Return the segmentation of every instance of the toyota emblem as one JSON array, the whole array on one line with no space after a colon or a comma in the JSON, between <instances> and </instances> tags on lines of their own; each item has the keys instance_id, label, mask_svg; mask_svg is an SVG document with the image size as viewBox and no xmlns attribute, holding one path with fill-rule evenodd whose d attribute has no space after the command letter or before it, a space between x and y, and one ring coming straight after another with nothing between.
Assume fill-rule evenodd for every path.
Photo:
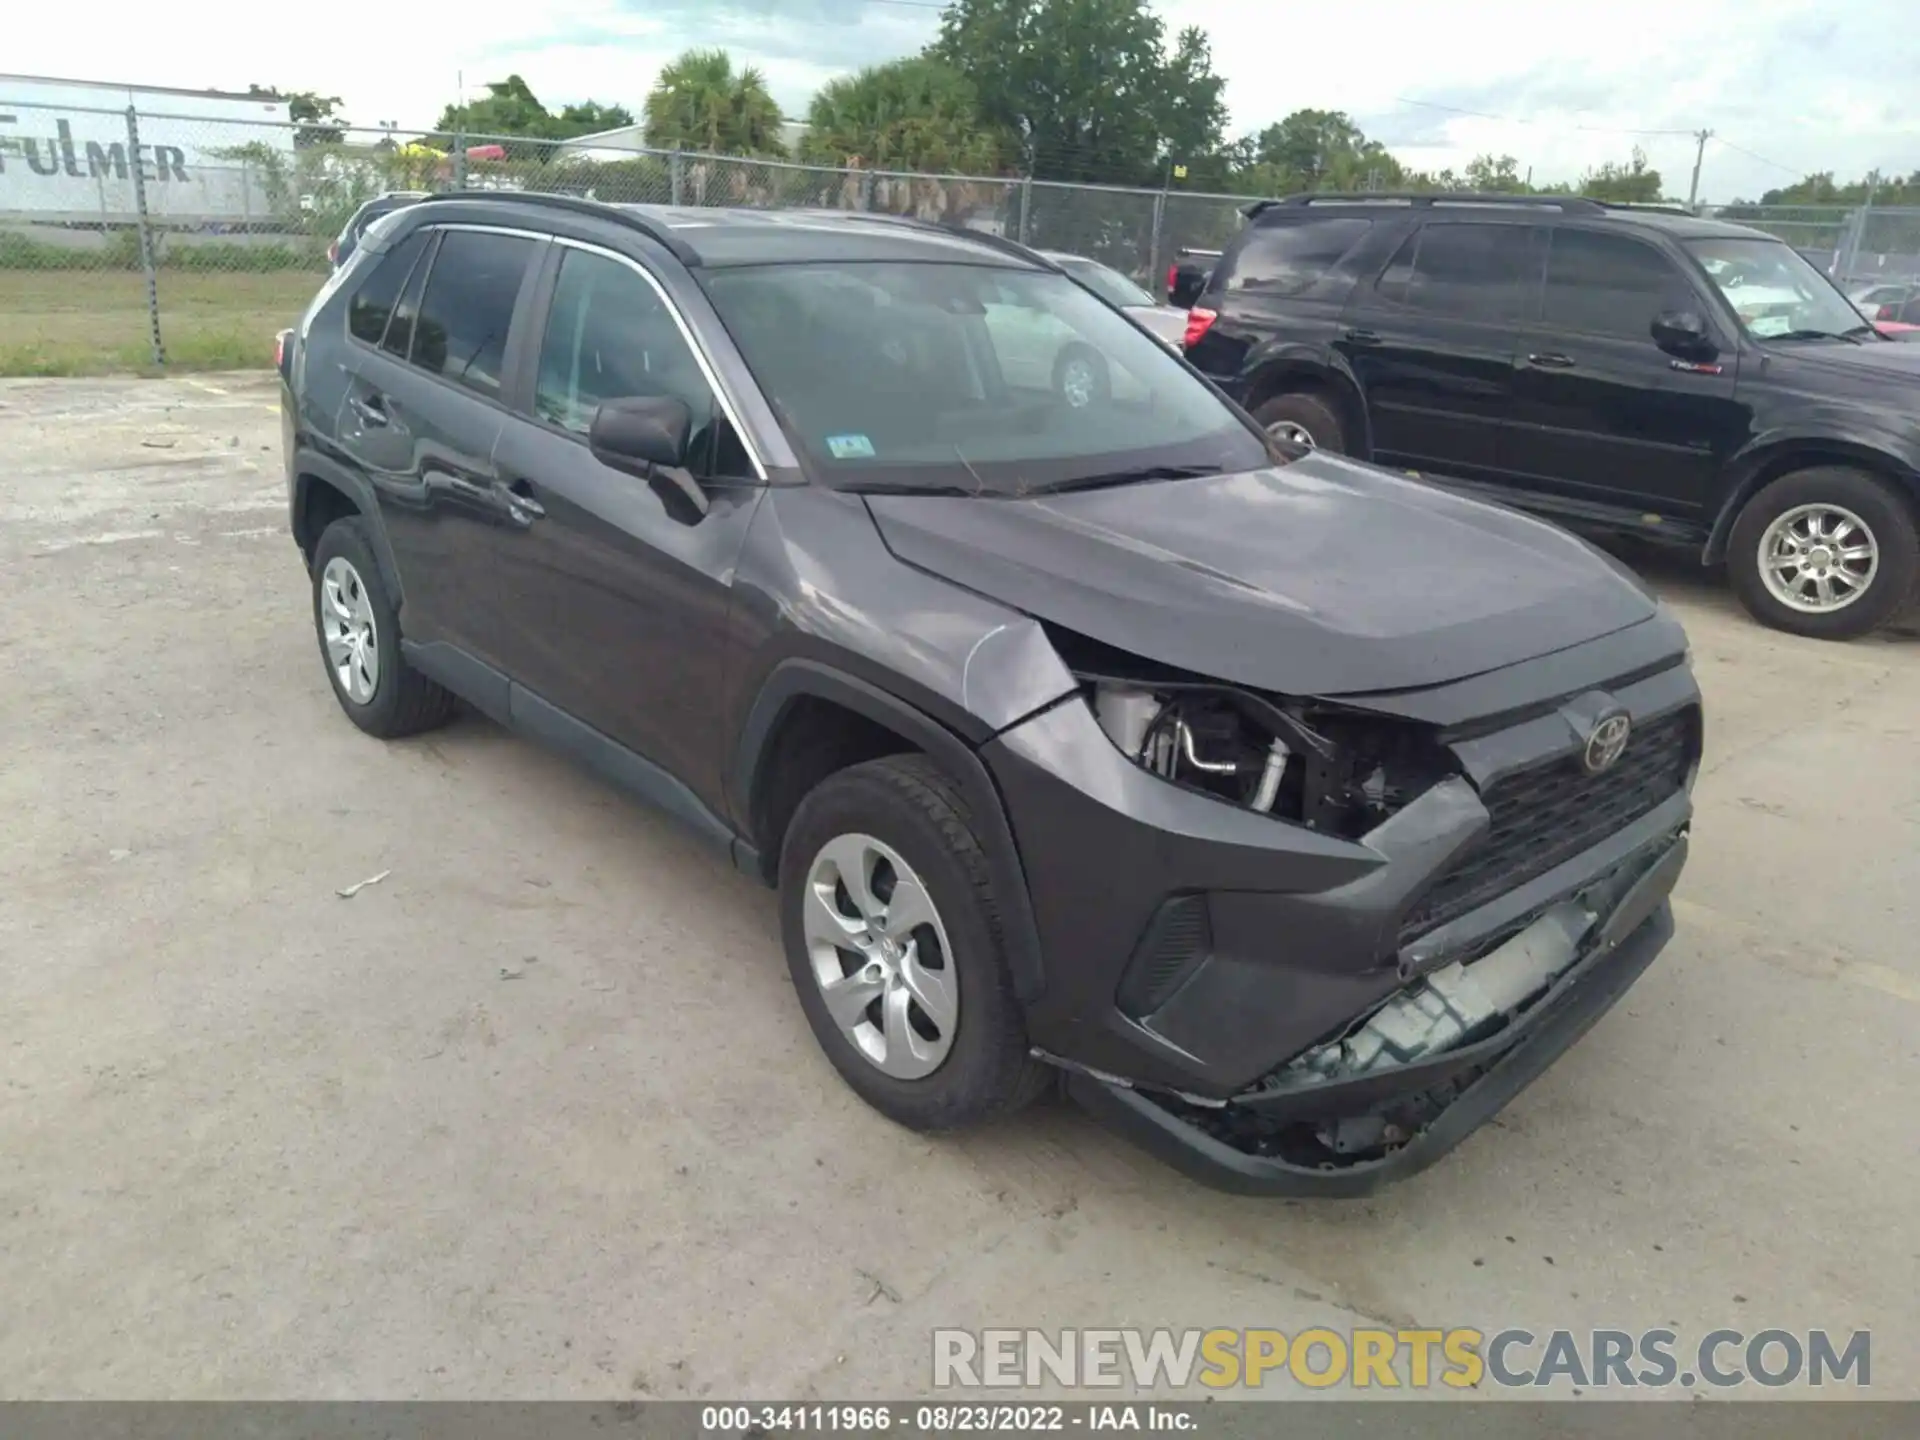
<instances>
[{"instance_id":1,"label":"toyota emblem","mask_svg":"<svg viewBox=\"0 0 1920 1440\"><path fill-rule=\"evenodd\" d=\"M1594 726L1587 739L1582 756L1583 767L1588 773L1597 775L1606 771L1618 762L1628 745L1632 729L1631 718L1623 711L1616 711L1601 718Z\"/></svg>"}]
</instances>

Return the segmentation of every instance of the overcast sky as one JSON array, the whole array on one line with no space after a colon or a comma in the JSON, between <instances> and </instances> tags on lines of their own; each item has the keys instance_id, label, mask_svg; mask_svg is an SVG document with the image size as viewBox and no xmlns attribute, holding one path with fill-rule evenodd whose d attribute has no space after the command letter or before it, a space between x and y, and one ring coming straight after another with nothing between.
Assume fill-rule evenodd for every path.
<instances>
[{"instance_id":1,"label":"overcast sky","mask_svg":"<svg viewBox=\"0 0 1920 1440\"><path fill-rule=\"evenodd\" d=\"M1641 144L1675 193L1684 194L1697 128L1715 129L1702 177L1703 199L1751 196L1820 168L1842 175L1920 170L1920 32L1909 0L1611 0L1600 6L1565 0L1361 0L1315 5L1259 0L1157 0L1170 29L1196 23L1211 32L1216 68L1227 77L1233 134L1257 129L1302 106L1343 109L1415 167L1459 166L1477 152L1511 153L1541 181L1565 179ZM5 24L4 66L15 73L242 91L249 82L342 95L353 122L427 126L457 91L518 70L549 106L589 98L638 108L661 63L689 45L723 45L762 70L789 114L802 115L810 93L831 76L917 50L937 29L935 0L464 0L457 6L390 5L353 13L267 11L241 0L175 0L131 24L103 21L80 29L58 3L18 5Z\"/></svg>"}]
</instances>

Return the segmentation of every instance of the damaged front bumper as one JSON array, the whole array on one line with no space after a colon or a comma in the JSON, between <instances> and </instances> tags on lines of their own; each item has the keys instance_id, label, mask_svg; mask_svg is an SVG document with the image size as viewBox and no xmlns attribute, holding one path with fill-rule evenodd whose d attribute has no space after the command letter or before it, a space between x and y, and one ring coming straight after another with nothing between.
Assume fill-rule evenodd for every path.
<instances>
[{"instance_id":1,"label":"damaged front bumper","mask_svg":"<svg viewBox=\"0 0 1920 1440\"><path fill-rule=\"evenodd\" d=\"M1088 1109L1186 1173L1219 1189L1261 1195L1347 1197L1362 1195L1430 1166L1491 1117L1578 1040L1646 970L1674 933L1669 896L1685 863L1687 843L1684 833L1661 837L1575 897L1555 903L1486 954L1417 979L1340 1039L1303 1056L1223 1103L1146 1090L1080 1069L1068 1075L1068 1091ZM1499 973L1474 975L1481 963Z\"/></svg>"}]
</instances>

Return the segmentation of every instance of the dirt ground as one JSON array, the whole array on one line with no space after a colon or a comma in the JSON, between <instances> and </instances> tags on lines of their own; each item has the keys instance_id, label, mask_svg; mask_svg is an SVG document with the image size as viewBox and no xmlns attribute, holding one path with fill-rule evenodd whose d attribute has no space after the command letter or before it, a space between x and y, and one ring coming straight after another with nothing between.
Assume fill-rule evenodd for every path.
<instances>
[{"instance_id":1,"label":"dirt ground","mask_svg":"<svg viewBox=\"0 0 1920 1440\"><path fill-rule=\"evenodd\" d=\"M1904 635L1835 647L1773 635L1745 620L1711 579L1672 559L1651 571L1688 625L1708 706L1709 749L1675 943L1619 1008L1493 1124L1428 1173L1367 1203L1276 1203L1199 1189L1059 1104L987 1131L933 1142L892 1128L853 1098L814 1048L780 960L770 894L564 763L477 720L391 747L363 737L338 714L315 654L304 574L284 528L275 396L266 377L0 383L0 957L0 1393L10 1397L845 1397L923 1393L934 1326L1588 1326L1872 1329L1874 1393L1919 1396L1917 1271L1920 922L1920 641ZM348 900L335 891L390 871Z\"/></svg>"}]
</instances>

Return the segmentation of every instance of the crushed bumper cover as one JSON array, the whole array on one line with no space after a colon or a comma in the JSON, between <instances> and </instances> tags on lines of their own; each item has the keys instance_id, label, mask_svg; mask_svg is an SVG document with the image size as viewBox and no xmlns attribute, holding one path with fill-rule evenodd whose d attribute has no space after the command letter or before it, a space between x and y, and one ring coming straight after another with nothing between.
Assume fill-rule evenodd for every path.
<instances>
[{"instance_id":1,"label":"crushed bumper cover","mask_svg":"<svg viewBox=\"0 0 1920 1440\"><path fill-rule=\"evenodd\" d=\"M1491 1037L1438 1053L1412 1063L1303 1090L1280 1088L1250 1091L1218 1108L1200 1110L1089 1072L1069 1073L1067 1089L1086 1109L1190 1176L1219 1189L1248 1194L1339 1198L1364 1195L1430 1166L1491 1118L1570 1047L1612 1007L1664 948L1674 929L1669 897L1686 859L1684 835L1669 843L1602 916L1578 959L1523 1011ZM1235 1113L1264 1120L1291 1113L1314 1117L1357 1113L1392 1100L1436 1094L1446 1097L1427 1121L1403 1143L1374 1158L1304 1165L1273 1154L1252 1153L1219 1137L1219 1122Z\"/></svg>"}]
</instances>

